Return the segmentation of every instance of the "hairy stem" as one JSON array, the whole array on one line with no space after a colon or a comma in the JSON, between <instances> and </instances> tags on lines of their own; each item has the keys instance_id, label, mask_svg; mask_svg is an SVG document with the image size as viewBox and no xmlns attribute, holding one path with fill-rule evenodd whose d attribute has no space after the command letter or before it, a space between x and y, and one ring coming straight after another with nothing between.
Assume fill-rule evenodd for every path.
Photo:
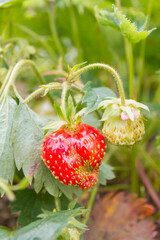
<instances>
[{"instance_id":1,"label":"hairy stem","mask_svg":"<svg viewBox=\"0 0 160 240\"><path fill-rule=\"evenodd\" d=\"M89 220L90 212L91 210L96 196L98 189L99 185L97 186L96 186L92 189L89 200L87 206L87 210L89 211L86 212L85 217L82 222L85 224L87 224L88 218Z\"/></svg>"},{"instance_id":2,"label":"hairy stem","mask_svg":"<svg viewBox=\"0 0 160 240\"><path fill-rule=\"evenodd\" d=\"M6 95L7 95L8 92L10 88L14 83L22 67L26 65L30 65L35 73L39 80L40 84L44 84L46 83L44 79L41 75L33 61L29 60L20 60L15 66L9 76L8 81L5 86L3 91L1 95L0 102L2 98ZM53 105L53 100L51 95L50 94L49 92L48 94L49 98Z\"/></svg>"},{"instance_id":3,"label":"hairy stem","mask_svg":"<svg viewBox=\"0 0 160 240\"><path fill-rule=\"evenodd\" d=\"M27 97L23 102L23 104L26 104L27 103L32 99L38 94L45 90L43 86L42 88L40 88L36 90Z\"/></svg>"},{"instance_id":4,"label":"hairy stem","mask_svg":"<svg viewBox=\"0 0 160 240\"><path fill-rule=\"evenodd\" d=\"M23 102L25 104L29 102L34 97L38 94L46 90L47 88L47 90L50 89L61 89L62 85L61 83L55 83L54 85L52 84L45 85L36 90L27 97Z\"/></svg>"},{"instance_id":5,"label":"hairy stem","mask_svg":"<svg viewBox=\"0 0 160 240\"><path fill-rule=\"evenodd\" d=\"M102 68L108 71L112 74L116 81L118 86L120 96L121 100L121 104L124 105L125 105L125 95L123 85L119 75L118 74L115 69L114 69L110 66L106 64L100 63L93 63L95 64L90 64L84 67L73 73L71 73L71 75L72 76L68 77L72 79L78 76L84 72L89 70L91 69L98 68Z\"/></svg>"}]
</instances>

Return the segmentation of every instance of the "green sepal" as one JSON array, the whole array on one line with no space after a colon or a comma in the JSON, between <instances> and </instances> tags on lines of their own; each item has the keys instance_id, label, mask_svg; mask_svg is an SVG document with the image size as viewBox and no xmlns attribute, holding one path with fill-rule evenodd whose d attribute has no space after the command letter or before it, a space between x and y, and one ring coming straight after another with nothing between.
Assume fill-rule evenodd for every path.
<instances>
[{"instance_id":1,"label":"green sepal","mask_svg":"<svg viewBox=\"0 0 160 240\"><path fill-rule=\"evenodd\" d=\"M102 116L102 119L99 121L105 121L109 119L110 118L112 118L120 116L121 112L122 111L118 108L112 108L114 107L109 105L108 108L107 106Z\"/></svg>"},{"instance_id":2,"label":"green sepal","mask_svg":"<svg viewBox=\"0 0 160 240\"><path fill-rule=\"evenodd\" d=\"M79 115L76 119L76 125L77 125L82 122L81 117Z\"/></svg>"},{"instance_id":3,"label":"green sepal","mask_svg":"<svg viewBox=\"0 0 160 240\"><path fill-rule=\"evenodd\" d=\"M61 108L55 101L54 103L54 108L57 114L61 120L65 120L64 117L63 113L62 112Z\"/></svg>"},{"instance_id":4,"label":"green sepal","mask_svg":"<svg viewBox=\"0 0 160 240\"><path fill-rule=\"evenodd\" d=\"M47 128L47 130L51 129L52 131L56 131L62 126L66 124L66 122L62 120L57 120L59 121L51 121L42 128L42 129L46 130Z\"/></svg>"},{"instance_id":5,"label":"green sepal","mask_svg":"<svg viewBox=\"0 0 160 240\"><path fill-rule=\"evenodd\" d=\"M150 112L150 111L147 105L140 103L135 101L133 105L133 107L141 108L149 112ZM132 104L131 103L131 105L132 105Z\"/></svg>"},{"instance_id":6,"label":"green sepal","mask_svg":"<svg viewBox=\"0 0 160 240\"><path fill-rule=\"evenodd\" d=\"M109 106L109 105L114 103L115 102L111 99L112 100L104 100L101 102L100 103L98 106L98 109L103 109Z\"/></svg>"},{"instance_id":7,"label":"green sepal","mask_svg":"<svg viewBox=\"0 0 160 240\"><path fill-rule=\"evenodd\" d=\"M77 118L79 116L80 117L86 113L86 108L81 109L79 112L76 113L75 118Z\"/></svg>"},{"instance_id":8,"label":"green sepal","mask_svg":"<svg viewBox=\"0 0 160 240\"><path fill-rule=\"evenodd\" d=\"M87 61L84 62L76 65L70 70L73 72L75 72L81 68L79 67L81 67L87 63Z\"/></svg>"}]
</instances>

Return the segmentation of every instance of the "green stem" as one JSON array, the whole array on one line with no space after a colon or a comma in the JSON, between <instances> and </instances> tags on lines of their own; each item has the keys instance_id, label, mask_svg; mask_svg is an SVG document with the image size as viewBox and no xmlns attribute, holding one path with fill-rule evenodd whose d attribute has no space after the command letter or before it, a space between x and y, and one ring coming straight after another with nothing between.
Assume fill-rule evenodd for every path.
<instances>
[{"instance_id":1,"label":"green stem","mask_svg":"<svg viewBox=\"0 0 160 240\"><path fill-rule=\"evenodd\" d=\"M143 76L144 66L145 49L146 45L146 40L143 40L141 44L140 54L139 71L138 78L139 78L137 90L137 101L140 101L141 89Z\"/></svg>"},{"instance_id":2,"label":"green stem","mask_svg":"<svg viewBox=\"0 0 160 240\"><path fill-rule=\"evenodd\" d=\"M1 95L0 102L1 100L4 96L8 94L9 89L14 83L22 67L26 65L30 65L35 73L39 80L40 84L44 84L46 83L44 79L41 75L33 61L29 60L20 60L15 66L10 74L10 76L9 76L7 84L6 84L2 94ZM53 105L53 100L51 95L50 94L49 92L48 94L49 98Z\"/></svg>"},{"instance_id":3,"label":"green stem","mask_svg":"<svg viewBox=\"0 0 160 240\"><path fill-rule=\"evenodd\" d=\"M143 77L144 67L145 58L145 54L146 40L148 39L144 39L141 44L140 56L139 71L139 79L138 84L137 97L137 101L140 101L140 97L142 84ZM148 18L146 26L146 30L148 27L151 15L153 3L153 0L150 0L148 7L148 15L147 13Z\"/></svg>"},{"instance_id":4,"label":"green stem","mask_svg":"<svg viewBox=\"0 0 160 240\"><path fill-rule=\"evenodd\" d=\"M23 104L26 104L27 103L32 99L38 94L45 90L45 89L46 88L42 87L36 90L27 97L23 102Z\"/></svg>"},{"instance_id":5,"label":"green stem","mask_svg":"<svg viewBox=\"0 0 160 240\"><path fill-rule=\"evenodd\" d=\"M40 43L42 47L44 47L48 53L49 53L53 60L57 65L58 61L58 60L56 55L52 48L50 46L46 41L42 39L43 38L36 33L30 29L22 25L14 23L14 25L22 31L26 33L36 40L36 41Z\"/></svg>"},{"instance_id":6,"label":"green stem","mask_svg":"<svg viewBox=\"0 0 160 240\"><path fill-rule=\"evenodd\" d=\"M119 75L118 74L115 69L114 69L110 66L106 64L100 63L93 63L95 64L90 64L84 67L73 73L71 73L71 75L68 80L72 80L74 78L78 76L84 72L89 70L91 69L98 68L102 68L110 72L111 72L111 73L115 79L117 83L119 90L119 92L121 100L121 104L124 105L125 105L125 95L123 85Z\"/></svg>"},{"instance_id":7,"label":"green stem","mask_svg":"<svg viewBox=\"0 0 160 240\"><path fill-rule=\"evenodd\" d=\"M54 18L54 14L53 3L48 3L47 9L49 22L50 27L53 40L55 44L56 48L60 55L62 55L63 59L64 57L64 53L63 48L60 41L59 40L59 39L56 27Z\"/></svg>"},{"instance_id":8,"label":"green stem","mask_svg":"<svg viewBox=\"0 0 160 240\"><path fill-rule=\"evenodd\" d=\"M128 64L129 72L129 94L131 99L133 99L134 93L134 76L133 61L133 50L132 43L130 43L125 37L124 39L124 43L126 55ZM117 6L120 11L121 9L121 0L115 0Z\"/></svg>"},{"instance_id":9,"label":"green stem","mask_svg":"<svg viewBox=\"0 0 160 240\"><path fill-rule=\"evenodd\" d=\"M55 205L57 212L61 211L60 202L60 201L58 197L53 198L55 199Z\"/></svg>"},{"instance_id":10,"label":"green stem","mask_svg":"<svg viewBox=\"0 0 160 240\"><path fill-rule=\"evenodd\" d=\"M73 39L75 45L78 50L79 54L79 58L82 63L83 60L82 54L81 50L81 47L78 29L79 29L78 27L77 20L75 15L73 6L72 1L73 0L70 0L69 11L70 19L71 27L72 31Z\"/></svg>"},{"instance_id":11,"label":"green stem","mask_svg":"<svg viewBox=\"0 0 160 240\"><path fill-rule=\"evenodd\" d=\"M93 188L91 193L90 196L87 206L87 210L88 210L85 215L85 217L82 222L85 224L87 224L88 218L89 220L90 212L91 210L96 196L98 189L99 185L97 186L96 186Z\"/></svg>"},{"instance_id":12,"label":"green stem","mask_svg":"<svg viewBox=\"0 0 160 240\"><path fill-rule=\"evenodd\" d=\"M66 111L66 107L67 97L67 93L69 86L69 84L66 80L63 84L62 90L61 103L62 112L64 116L64 120L68 122Z\"/></svg>"},{"instance_id":13,"label":"green stem","mask_svg":"<svg viewBox=\"0 0 160 240\"><path fill-rule=\"evenodd\" d=\"M54 86L50 84L42 86L42 87L36 90L27 97L23 102L25 104L29 102L34 97L38 94L46 90L47 88L47 90L50 89L59 89L63 86L62 85L61 83L55 83L55 85Z\"/></svg>"},{"instance_id":14,"label":"green stem","mask_svg":"<svg viewBox=\"0 0 160 240\"><path fill-rule=\"evenodd\" d=\"M160 83L157 89L154 97L153 100L154 103L158 103L160 98Z\"/></svg>"},{"instance_id":15,"label":"green stem","mask_svg":"<svg viewBox=\"0 0 160 240\"><path fill-rule=\"evenodd\" d=\"M134 193L138 194L139 192L139 179L136 167L137 153L136 149L134 146L131 152L131 189L132 193Z\"/></svg>"},{"instance_id":16,"label":"green stem","mask_svg":"<svg viewBox=\"0 0 160 240\"><path fill-rule=\"evenodd\" d=\"M132 43L130 43L127 39L125 40L127 55L128 60L129 76L129 93L130 99L133 99L134 95L134 74L133 59L133 50Z\"/></svg>"}]
</instances>

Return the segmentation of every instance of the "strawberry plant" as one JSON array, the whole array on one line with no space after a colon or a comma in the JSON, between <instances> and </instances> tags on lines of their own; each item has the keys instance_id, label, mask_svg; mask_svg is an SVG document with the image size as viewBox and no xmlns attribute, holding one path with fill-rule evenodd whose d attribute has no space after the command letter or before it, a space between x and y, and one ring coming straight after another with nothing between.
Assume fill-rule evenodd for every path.
<instances>
[{"instance_id":1,"label":"strawberry plant","mask_svg":"<svg viewBox=\"0 0 160 240\"><path fill-rule=\"evenodd\" d=\"M118 230L122 240L137 239L138 233L142 239L154 239L157 234L155 224L147 218L154 213L154 208L143 200L135 200L135 195L129 193L125 199L125 194L112 192L106 194L108 190L128 190L140 197L147 197L146 191L150 196L150 200L155 207L160 208L160 202L157 193L159 189L159 113L159 86L157 87L159 72L156 63L152 69L147 62L149 68L144 68L146 38L156 42L158 38L155 26L159 27L156 18L152 22L150 30L148 30L151 17L151 9L156 12L160 5L155 9L151 0L148 9L148 20L144 13L147 8L144 1L135 3L116 1L114 6L111 1L47 0L13 0L2 0L0 4L0 18L1 22L0 31L0 134L1 138L0 151L0 192L2 197L10 201L9 207L15 216L14 228L4 223L0 228L0 240L30 240L34 239L53 240L76 240L89 238L96 240L102 224L101 213L106 213L105 221L110 221L108 216L112 211L110 224L115 224L116 231L105 227L100 232L101 237L116 239ZM97 229L94 235L85 233L88 227L92 229L91 213L94 202L93 212ZM121 206L124 206L126 223L116 225L116 219L120 220ZM127 212L133 212L136 208L133 222L129 220ZM148 47L146 51L147 59L154 59ZM140 226L150 226L147 230L142 231ZM124 235L122 229L126 227L129 233ZM148 75L152 73L154 77L153 81ZM142 82L144 74L147 80ZM138 229L134 237L134 229ZM113 211L112 206L118 209ZM97 195L100 200L96 200ZM101 193L105 193L105 197Z\"/></svg>"}]
</instances>

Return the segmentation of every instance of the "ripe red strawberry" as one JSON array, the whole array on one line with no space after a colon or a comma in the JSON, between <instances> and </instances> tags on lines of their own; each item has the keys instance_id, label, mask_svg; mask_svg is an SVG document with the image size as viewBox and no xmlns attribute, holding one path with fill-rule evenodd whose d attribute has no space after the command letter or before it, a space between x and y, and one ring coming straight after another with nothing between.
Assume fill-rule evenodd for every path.
<instances>
[{"instance_id":1,"label":"ripe red strawberry","mask_svg":"<svg viewBox=\"0 0 160 240\"><path fill-rule=\"evenodd\" d=\"M42 146L42 158L44 162L51 171L54 177L66 185L71 185L80 187L82 189L88 189L92 187L96 184L98 177L98 171L103 157L105 152L106 145L103 137L99 130L93 127L83 123L79 123L76 128L72 129L68 128L64 125L58 130L49 135L47 135Z\"/></svg>"}]
</instances>

